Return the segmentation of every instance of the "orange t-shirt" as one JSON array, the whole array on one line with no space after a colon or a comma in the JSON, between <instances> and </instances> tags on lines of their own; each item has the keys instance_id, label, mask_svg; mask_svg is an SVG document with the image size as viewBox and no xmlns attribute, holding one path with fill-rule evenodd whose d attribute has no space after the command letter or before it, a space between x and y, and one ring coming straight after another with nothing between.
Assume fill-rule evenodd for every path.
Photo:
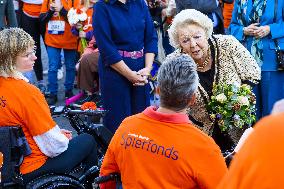
<instances>
[{"instance_id":1,"label":"orange t-shirt","mask_svg":"<svg viewBox=\"0 0 284 189\"><path fill-rule=\"evenodd\" d=\"M242 147L233 160L228 173L224 178L217 189L282 189L284 186L284 178L283 174L284 164L284 152L283 148L284 144L284 126L283 122L284 118L284 113L280 113L282 114L268 116L260 120L256 125L254 130L251 134L247 139Z\"/></svg>"},{"instance_id":2,"label":"orange t-shirt","mask_svg":"<svg viewBox=\"0 0 284 189\"><path fill-rule=\"evenodd\" d=\"M46 25L45 42L46 45L57 48L72 49L77 49L77 40L78 38L71 33L71 27L67 20L61 15L62 16L58 15L57 16L53 16L50 20ZM53 34L49 33L48 28L48 24L55 21L62 21L62 22L64 26L64 33L62 34ZM67 11L71 9L72 5L75 7L79 5L80 0L61 0L61 2L65 10L67 10ZM44 0L42 5L41 12L41 13L45 13L49 11L50 4L49 0Z\"/></svg>"},{"instance_id":3,"label":"orange t-shirt","mask_svg":"<svg viewBox=\"0 0 284 189\"><path fill-rule=\"evenodd\" d=\"M212 139L201 131L192 125L186 114L163 114L155 111L155 107L149 107L142 113L126 118L122 123L116 132L109 146L101 168L101 175L107 175L114 172L119 172L121 175L123 189L161 188L178 189L182 188L193 189L202 188L215 189L220 180L227 171L226 165L220 149Z\"/></svg>"},{"instance_id":4,"label":"orange t-shirt","mask_svg":"<svg viewBox=\"0 0 284 189\"><path fill-rule=\"evenodd\" d=\"M23 162L20 168L21 173L25 174L37 169L43 165L46 162L47 156L42 153L35 142L33 136L40 135L48 131L53 128L56 124L51 117L50 110L46 102L44 97L40 91L34 86L28 83L23 80L19 80L12 78L8 78L0 77L0 126L21 126L26 137L32 152L30 155L25 157Z\"/></svg>"},{"instance_id":5,"label":"orange t-shirt","mask_svg":"<svg viewBox=\"0 0 284 189\"><path fill-rule=\"evenodd\" d=\"M23 11L29 15L35 17L39 17L41 10L41 4L32 4L23 2Z\"/></svg>"},{"instance_id":6,"label":"orange t-shirt","mask_svg":"<svg viewBox=\"0 0 284 189\"><path fill-rule=\"evenodd\" d=\"M223 11L224 23L224 27L227 28L229 27L231 21L233 8L234 8L234 3L228 4L230 3L224 3Z\"/></svg>"}]
</instances>

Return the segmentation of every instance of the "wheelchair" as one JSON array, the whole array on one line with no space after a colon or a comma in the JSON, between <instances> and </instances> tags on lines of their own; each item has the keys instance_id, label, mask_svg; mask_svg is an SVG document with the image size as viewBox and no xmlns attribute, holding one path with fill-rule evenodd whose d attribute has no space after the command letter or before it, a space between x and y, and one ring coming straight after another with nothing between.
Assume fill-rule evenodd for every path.
<instances>
[{"instance_id":1,"label":"wheelchair","mask_svg":"<svg viewBox=\"0 0 284 189\"><path fill-rule=\"evenodd\" d=\"M59 188L64 189L64 188L73 189L88 189L92 188L92 181L89 180L92 175L92 179L99 175L99 168L96 166L91 167L90 169L83 173L78 177L73 176L70 174L47 174L39 177L29 182L25 186L22 175L20 172L20 166L23 161L24 157L32 153L31 151L21 127L17 126L2 126L0 129L0 151L3 156L3 162L0 162L1 167L0 170L1 175L0 182L0 188L3 189L55 189Z\"/></svg>"}]
</instances>

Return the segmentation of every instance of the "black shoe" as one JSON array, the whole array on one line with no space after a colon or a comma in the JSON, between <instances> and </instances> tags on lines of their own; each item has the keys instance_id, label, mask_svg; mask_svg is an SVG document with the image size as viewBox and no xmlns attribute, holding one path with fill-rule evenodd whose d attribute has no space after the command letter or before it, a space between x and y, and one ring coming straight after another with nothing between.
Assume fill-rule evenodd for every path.
<instances>
[{"instance_id":1,"label":"black shoe","mask_svg":"<svg viewBox=\"0 0 284 189\"><path fill-rule=\"evenodd\" d=\"M45 94L46 90L46 89L45 85L40 83L41 84L37 84L39 85L37 86L39 90L40 90L42 94Z\"/></svg>"},{"instance_id":2,"label":"black shoe","mask_svg":"<svg viewBox=\"0 0 284 189\"><path fill-rule=\"evenodd\" d=\"M65 98L69 98L73 96L74 96L73 91L71 90L67 90L69 91L65 91Z\"/></svg>"},{"instance_id":3,"label":"black shoe","mask_svg":"<svg viewBox=\"0 0 284 189\"><path fill-rule=\"evenodd\" d=\"M47 97L47 101L48 105L55 105L57 101L57 95L55 94L50 94L48 98Z\"/></svg>"}]
</instances>

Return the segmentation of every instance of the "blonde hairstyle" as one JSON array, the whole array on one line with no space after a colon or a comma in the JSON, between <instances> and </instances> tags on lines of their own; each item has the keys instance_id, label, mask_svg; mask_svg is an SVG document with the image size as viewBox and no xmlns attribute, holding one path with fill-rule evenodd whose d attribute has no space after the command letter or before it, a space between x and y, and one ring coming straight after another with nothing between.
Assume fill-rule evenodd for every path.
<instances>
[{"instance_id":1,"label":"blonde hairstyle","mask_svg":"<svg viewBox=\"0 0 284 189\"><path fill-rule=\"evenodd\" d=\"M206 34L207 40L212 35L213 31L213 24L210 18L209 18L204 14L194 9L186 9L177 14L174 18L172 24L168 30L170 43L175 49L180 48L180 46L178 38L178 28L180 28L188 25L193 24L197 25L204 29Z\"/></svg>"},{"instance_id":2,"label":"blonde hairstyle","mask_svg":"<svg viewBox=\"0 0 284 189\"><path fill-rule=\"evenodd\" d=\"M10 29L5 29L1 31L0 32L0 39L1 43L0 48L0 74L3 75L13 75L16 69L16 59L20 54L25 52L28 48L33 47L35 43L32 37L22 29L18 28L8 28Z\"/></svg>"}]
</instances>

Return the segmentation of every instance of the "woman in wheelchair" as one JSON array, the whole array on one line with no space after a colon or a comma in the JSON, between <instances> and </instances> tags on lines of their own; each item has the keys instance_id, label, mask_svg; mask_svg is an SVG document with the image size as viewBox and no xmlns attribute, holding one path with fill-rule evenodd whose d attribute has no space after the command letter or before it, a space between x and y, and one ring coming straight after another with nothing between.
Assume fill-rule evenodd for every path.
<instances>
[{"instance_id":1,"label":"woman in wheelchair","mask_svg":"<svg viewBox=\"0 0 284 189\"><path fill-rule=\"evenodd\" d=\"M50 112L49 108L42 93L34 86L28 83L28 79L24 77L22 73L28 71L32 70L36 59L34 47L35 43L33 39L30 35L19 28L4 29L0 33L0 39L1 43L0 48L0 126L21 126L32 153L25 157L20 167L20 171L23 175L24 181L26 183L35 178L47 173L62 174L70 173L74 168L83 163L86 170L91 167L97 164L97 154L95 138L88 134L82 134L72 138L70 132L65 130L61 130L52 118Z\"/></svg>"}]
</instances>

